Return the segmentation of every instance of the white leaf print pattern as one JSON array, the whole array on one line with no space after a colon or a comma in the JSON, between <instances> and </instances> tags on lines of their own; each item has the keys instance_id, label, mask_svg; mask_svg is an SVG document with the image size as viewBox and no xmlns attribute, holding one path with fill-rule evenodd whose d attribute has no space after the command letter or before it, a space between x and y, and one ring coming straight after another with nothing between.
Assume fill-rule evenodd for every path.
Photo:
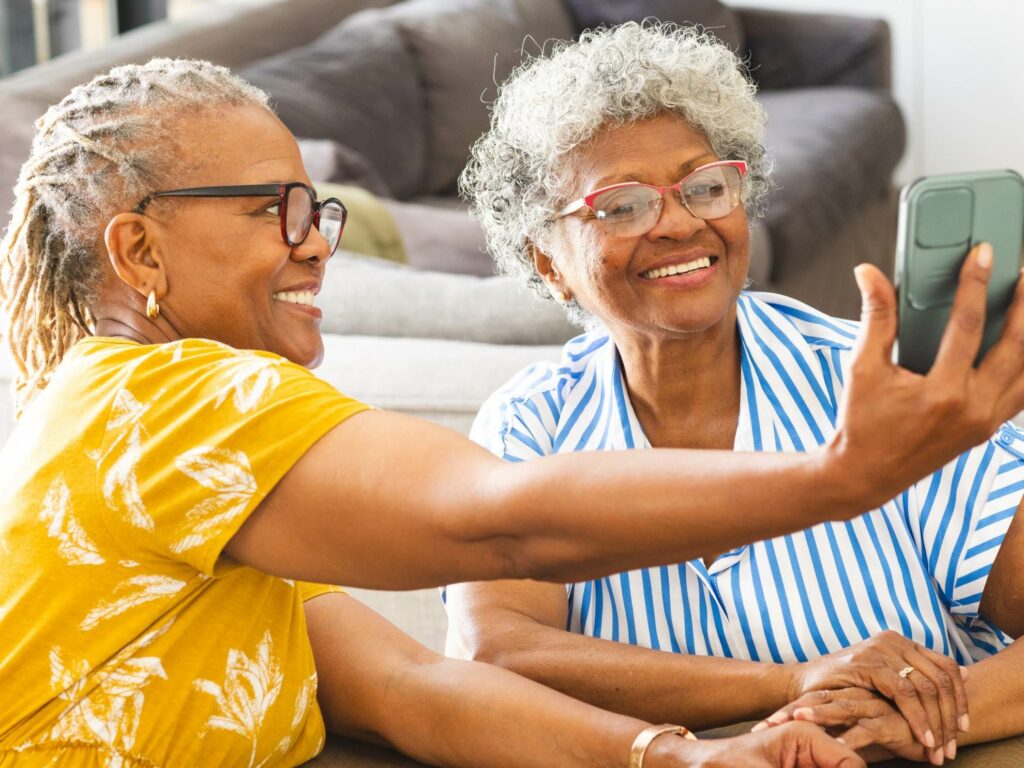
<instances>
[{"instance_id":1,"label":"white leaf print pattern","mask_svg":"<svg viewBox=\"0 0 1024 768\"><path fill-rule=\"evenodd\" d=\"M262 761L257 768L262 768L286 753L292 746L302 724L306 718L310 704L316 692L317 682L317 676L314 671L303 683L297 695L293 710L293 716L289 734L281 739L276 749Z\"/></svg>"},{"instance_id":2,"label":"white leaf print pattern","mask_svg":"<svg viewBox=\"0 0 1024 768\"><path fill-rule=\"evenodd\" d=\"M228 384L215 401L215 408L219 408L230 394L236 409L240 414L245 414L255 408L276 389L281 380L278 370L281 361L269 360L258 356L236 363L236 368Z\"/></svg>"},{"instance_id":3,"label":"white leaf print pattern","mask_svg":"<svg viewBox=\"0 0 1024 768\"><path fill-rule=\"evenodd\" d=\"M229 650L223 686L206 679L195 680L194 685L197 690L215 696L220 712L209 719L206 727L225 730L238 734L249 741L252 746L249 764L250 768L255 765L259 729L267 717L270 708L278 697L283 681L283 673L277 659L273 656L271 635L268 629L260 642L254 659L236 649Z\"/></svg>"},{"instance_id":4,"label":"white leaf print pattern","mask_svg":"<svg viewBox=\"0 0 1024 768\"><path fill-rule=\"evenodd\" d=\"M95 742L99 741L112 748L105 758L105 768L124 768L122 754L133 751L145 698L143 689L155 678L168 679L158 657L137 657L137 653L151 644L173 625L173 619L162 627L146 634L124 648L90 676L88 661L81 659L64 664L59 646L50 652L51 683L55 689L62 689L57 698L70 702L43 741ZM17 749L30 748L30 743L21 745Z\"/></svg>"},{"instance_id":5,"label":"white leaf print pattern","mask_svg":"<svg viewBox=\"0 0 1024 768\"><path fill-rule=\"evenodd\" d=\"M184 527L185 535L171 547L178 554L206 543L211 534L221 529L243 512L257 489L248 458L244 453L230 450L203 446L187 452L176 459L175 466L204 487L214 492L186 513Z\"/></svg>"},{"instance_id":6,"label":"white leaf print pattern","mask_svg":"<svg viewBox=\"0 0 1024 768\"><path fill-rule=\"evenodd\" d=\"M58 553L71 565L99 565L105 562L98 549L88 536L75 517L71 503L69 488L63 478L58 477L51 484L43 500L40 515L41 521L48 523L47 534L58 541Z\"/></svg>"},{"instance_id":7,"label":"white leaf print pattern","mask_svg":"<svg viewBox=\"0 0 1024 768\"><path fill-rule=\"evenodd\" d=\"M93 629L104 621L122 614L141 604L170 597L176 594L185 586L186 582L162 575L140 575L128 579L117 585L111 598L103 601L87 615L80 625L81 629L88 631Z\"/></svg>"},{"instance_id":8,"label":"white leaf print pattern","mask_svg":"<svg viewBox=\"0 0 1024 768\"><path fill-rule=\"evenodd\" d=\"M146 433L141 423L141 419L151 406L142 403L127 390L123 389L117 393L106 427L110 447L104 456L98 457L101 463L108 455L117 453L117 457L105 474L102 489L105 501L110 508L124 513L129 523L144 530L150 531L154 530L154 521L145 508L139 489L137 477L137 466L142 454L142 443ZM121 432L111 438L110 432Z\"/></svg>"}]
</instances>

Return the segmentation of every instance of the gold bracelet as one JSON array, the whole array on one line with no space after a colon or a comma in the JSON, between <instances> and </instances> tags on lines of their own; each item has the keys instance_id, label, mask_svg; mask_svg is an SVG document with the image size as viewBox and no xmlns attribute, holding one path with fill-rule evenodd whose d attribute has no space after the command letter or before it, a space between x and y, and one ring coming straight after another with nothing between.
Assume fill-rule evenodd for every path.
<instances>
[{"instance_id":1,"label":"gold bracelet","mask_svg":"<svg viewBox=\"0 0 1024 768\"><path fill-rule=\"evenodd\" d=\"M676 725L667 724L663 725L652 725L641 731L634 740L630 751L629 768L643 768L644 758L648 748L655 738L661 735L671 733L676 734L690 740L697 740L695 736L685 727Z\"/></svg>"}]
</instances>

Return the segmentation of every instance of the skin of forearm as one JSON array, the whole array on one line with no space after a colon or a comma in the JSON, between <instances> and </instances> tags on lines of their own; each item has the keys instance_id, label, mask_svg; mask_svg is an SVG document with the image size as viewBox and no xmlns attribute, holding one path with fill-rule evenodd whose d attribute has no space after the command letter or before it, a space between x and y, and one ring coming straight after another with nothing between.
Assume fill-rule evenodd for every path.
<instances>
[{"instance_id":1,"label":"skin of forearm","mask_svg":"<svg viewBox=\"0 0 1024 768\"><path fill-rule=\"evenodd\" d=\"M685 469L678 456L668 452L615 452L560 455L541 461L502 465L492 470L487 494L495 506L493 514L478 515L479 539L497 536L504 541L505 577L569 582L661 563L687 561L707 551L726 551L736 546L798 530L823 520L848 518L868 509L867 492L836 479L834 466L826 460L824 450L800 454L751 454L740 457L732 452L704 452L691 472ZM567 508L586 510L586 530L581 530L578 517L564 515Z\"/></svg>"},{"instance_id":2,"label":"skin of forearm","mask_svg":"<svg viewBox=\"0 0 1024 768\"><path fill-rule=\"evenodd\" d=\"M305 602L307 626L318 675L317 697L327 728L333 733L390 745L426 764L473 768L552 768L621 768L627 764L631 744L647 722L599 710L504 670L485 664L447 659L425 648L349 596L329 593ZM700 750L675 736L657 750L672 749L675 755L650 760L651 768L675 768L688 764L679 757Z\"/></svg>"},{"instance_id":3,"label":"skin of forearm","mask_svg":"<svg viewBox=\"0 0 1024 768\"><path fill-rule=\"evenodd\" d=\"M693 731L764 718L788 703L792 677L790 667L732 659L669 653L576 634L524 619L520 628L483 632L466 650L477 660L498 665L600 708L653 722L682 723Z\"/></svg>"},{"instance_id":4,"label":"skin of forearm","mask_svg":"<svg viewBox=\"0 0 1024 768\"><path fill-rule=\"evenodd\" d=\"M440 658L432 663L413 663L395 679L389 695L393 717L383 734L396 748L428 764L470 768L516 765L525 768L559 766L585 768L620 768L627 764L631 741L648 723L601 711L489 665ZM437 739L440 733L459 734L457 738Z\"/></svg>"},{"instance_id":5,"label":"skin of forearm","mask_svg":"<svg viewBox=\"0 0 1024 768\"><path fill-rule=\"evenodd\" d=\"M970 718L970 730L958 738L958 743L965 744L987 742L1024 733L1024 640L1019 639L1000 653L970 667L966 685Z\"/></svg>"}]
</instances>

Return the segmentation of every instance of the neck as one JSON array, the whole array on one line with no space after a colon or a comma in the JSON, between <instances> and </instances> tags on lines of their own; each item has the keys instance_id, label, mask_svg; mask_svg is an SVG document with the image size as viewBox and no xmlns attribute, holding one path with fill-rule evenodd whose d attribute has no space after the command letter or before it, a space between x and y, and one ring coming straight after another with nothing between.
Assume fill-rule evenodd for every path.
<instances>
[{"instance_id":1,"label":"neck","mask_svg":"<svg viewBox=\"0 0 1024 768\"><path fill-rule=\"evenodd\" d=\"M94 331L96 336L103 336L127 338L142 344L159 344L177 340L182 338L167 319L160 316L152 318L134 308L122 307L101 307L94 310Z\"/></svg>"},{"instance_id":2,"label":"neck","mask_svg":"<svg viewBox=\"0 0 1024 768\"><path fill-rule=\"evenodd\" d=\"M666 447L709 448L731 448L734 442L740 402L740 347L734 305L722 321L705 330L685 335L652 336L648 333L618 332L612 334L621 357L626 385L634 411L652 445Z\"/></svg>"}]
</instances>

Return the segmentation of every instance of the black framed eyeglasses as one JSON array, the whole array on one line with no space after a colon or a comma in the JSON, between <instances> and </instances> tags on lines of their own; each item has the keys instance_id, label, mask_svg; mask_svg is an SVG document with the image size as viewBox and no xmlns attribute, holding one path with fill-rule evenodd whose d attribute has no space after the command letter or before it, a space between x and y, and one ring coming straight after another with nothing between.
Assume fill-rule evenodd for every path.
<instances>
[{"instance_id":1,"label":"black framed eyeglasses","mask_svg":"<svg viewBox=\"0 0 1024 768\"><path fill-rule=\"evenodd\" d=\"M279 201L279 216L282 239L290 246L294 247L303 243L314 225L328 243L330 254L334 253L343 232L348 213L342 202L335 197L317 202L315 190L301 182L190 188L155 192L145 196L133 210L137 213L143 213L152 200L161 197L277 197Z\"/></svg>"}]
</instances>

